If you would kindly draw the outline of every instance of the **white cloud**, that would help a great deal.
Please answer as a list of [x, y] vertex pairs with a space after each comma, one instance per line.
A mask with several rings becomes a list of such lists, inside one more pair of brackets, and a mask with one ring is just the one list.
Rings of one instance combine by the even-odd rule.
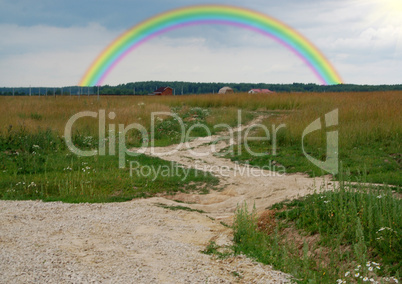
[[[105, 82], [112, 85], [134, 81], [150, 80], [244, 82], [290, 83], [295, 82], [319, 82], [312, 72], [295, 55], [273, 40], [249, 31], [232, 27], [210, 26], [199, 26], [177, 30], [154, 39], [141, 46], [125, 58], [111, 73]], [[402, 62], [402, 17], [390, 16], [386, 18], [375, 12], [375, 1], [352, 0], [326, 1], [301, 1], [275, 2], [269, 5], [264, 0], [255, 0], [247, 4], [251, 8], [275, 17], [292, 26], [305, 36], [326, 55], [346, 82], [370, 84], [379, 83], [402, 83], [399, 75]], [[83, 74], [100, 52], [123, 31], [109, 28], [96, 23], [89, 23], [85, 26], [58, 27], [42, 25], [24, 26], [13, 24], [0, 24], [0, 32], [2, 39], [0, 46], [0, 86], [60, 86], [77, 84]], [[236, 4], [243, 6], [240, 2], [236, 0]]]
[[385, 26], [387, 27], [375, 28], [371, 27], [364, 30], [358, 35], [355, 37], [343, 37], [331, 40], [331, 43], [327, 44], [334, 50], [351, 50], [357, 52], [362, 52], [362, 50], [366, 50], [382, 51], [392, 49], [394, 49], [398, 41], [401, 37], [402, 33], [402, 27]]
[[81, 43], [85, 45], [91, 44], [95, 45], [104, 43], [110, 41], [114, 36], [110, 31], [96, 23], [91, 23], [84, 27], [69, 27], [63, 28], [51, 26], [38, 25], [36, 26], [20, 26], [12, 24], [6, 24], [0, 25], [0, 33], [3, 39], [1, 46], [1, 53], [7, 52], [14, 53], [19, 50], [40, 50], [42, 51], [58, 49], [70, 49], [79, 50]]
[[353, 64], [347, 63], [348, 61], [339, 64], [339, 70], [347, 83], [360, 84], [371, 84], [375, 85], [388, 84], [401, 84], [400, 71], [400, 66], [402, 66], [402, 60], [398, 59], [398, 60], [393, 59], [391, 60], [383, 60], [373, 64], [370, 62], [365, 62], [363, 61], [358, 64]]
[[77, 84], [82, 75], [95, 58], [106, 46], [116, 36], [116, 32], [110, 31], [103, 27], [97, 24], [91, 24], [85, 27], [78, 27], [62, 28], [47, 26], [42, 26], [24, 27], [13, 25], [0, 25], [0, 32], [5, 40], [0, 47], [0, 86], [49, 86], [72, 85]]

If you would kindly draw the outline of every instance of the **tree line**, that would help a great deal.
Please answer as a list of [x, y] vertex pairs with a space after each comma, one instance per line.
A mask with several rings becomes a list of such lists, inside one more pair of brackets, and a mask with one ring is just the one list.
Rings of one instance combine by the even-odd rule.
[[160, 87], [171, 87], [175, 95], [199, 94], [212, 93], [217, 93], [219, 89], [225, 86], [229, 86], [236, 92], [247, 92], [252, 89], [268, 89], [275, 92], [359, 92], [382, 91], [389, 91], [402, 90], [402, 84], [392, 85], [370, 85], [342, 84], [325, 86], [312, 83], [275, 84], [259, 83], [209, 83], [181, 82], [177, 81], [173, 82], [161, 81], [146, 81], [142, 82], [135, 82], [114, 86], [106, 85], [98, 87], [85, 87], [69, 86], [57, 88], [46, 88], [42, 87], [30, 88], [0, 88], [0, 95], [7, 96], [46, 95], [80, 95], [97, 94], [99, 89], [99, 95], [146, 95], [151, 93]]

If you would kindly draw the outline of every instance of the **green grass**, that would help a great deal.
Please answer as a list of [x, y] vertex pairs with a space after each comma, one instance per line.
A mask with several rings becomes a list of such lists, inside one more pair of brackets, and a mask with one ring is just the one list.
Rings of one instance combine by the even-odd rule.
[[[216, 185], [219, 180], [210, 174], [192, 169], [185, 169], [174, 163], [157, 158], [141, 155], [127, 158], [127, 166], [124, 170], [119, 168], [118, 156], [105, 156], [79, 157], [69, 152], [64, 143], [63, 139], [51, 131], [39, 131], [35, 134], [26, 133], [22, 130], [9, 130], [7, 135], [0, 136], [0, 157], [2, 161], [0, 168], [0, 199], [15, 200], [39, 199], [45, 201], [84, 202], [113, 202], [130, 200], [134, 198], [151, 196], [161, 192], [172, 193], [180, 191], [199, 190], [204, 192]], [[74, 143], [85, 149], [93, 147], [96, 142], [91, 137], [78, 135], [74, 136]], [[130, 161], [135, 162], [135, 167], [130, 169]]]
[[[219, 181], [211, 174], [192, 169], [184, 169], [176, 164], [156, 158], [143, 155], [127, 158], [126, 169], [119, 169], [118, 156], [109, 156], [79, 157], [71, 153], [67, 148], [64, 139], [54, 131], [39, 129], [35, 132], [29, 131], [23, 127], [15, 128], [11, 126], [0, 134], [0, 157], [3, 162], [0, 166], [0, 198], [13, 200], [36, 199], [47, 201], [86, 202], [103, 202], [124, 201], [140, 197], [148, 197], [160, 192], [173, 193], [179, 191], [197, 190], [204, 194]], [[219, 130], [213, 128], [214, 123], [207, 119], [219, 115], [216, 111], [197, 107], [188, 107], [180, 106], [172, 109], [183, 121], [186, 132], [192, 125], [203, 124], [213, 133]], [[181, 127], [174, 117], [165, 117], [156, 121], [154, 142], [155, 146], [165, 146], [180, 142]], [[98, 148], [98, 137], [89, 135], [94, 131], [84, 128], [74, 130], [72, 139], [74, 144], [80, 149], [87, 150]], [[132, 131], [126, 135], [126, 143], [128, 147], [140, 146], [142, 142], [140, 132]], [[191, 137], [207, 136], [208, 132], [202, 128], [194, 128], [191, 132]], [[236, 116], [234, 112], [226, 118], [226, 122], [236, 126]], [[253, 118], [252, 114], [243, 112], [243, 122]], [[32, 120], [40, 118], [36, 113], [31, 115]], [[130, 163], [134, 163], [135, 169], [129, 169]], [[160, 172], [150, 172], [149, 169], [154, 170]]]
[[[391, 276], [400, 279], [402, 272], [402, 238], [402, 200], [395, 197], [389, 188], [367, 188], [363, 186], [352, 186], [348, 183], [342, 183], [340, 187], [332, 191], [312, 194], [301, 199], [282, 203], [274, 205], [271, 209], [276, 211], [275, 223], [276, 227], [273, 233], [267, 234], [258, 228], [258, 217], [255, 211], [249, 212], [246, 206], [238, 208], [234, 225], [234, 253], [243, 253], [254, 258], [263, 263], [272, 264], [276, 268], [293, 275], [299, 283], [335, 283], [339, 279], [345, 280], [349, 283], [363, 283], [361, 276], [371, 278], [386, 283], [385, 278]], [[354, 277], [357, 272], [360, 277]], [[371, 266], [373, 271], [368, 270]]]
[[[363, 146], [350, 149], [339, 148], [339, 161], [347, 171], [348, 175], [356, 181], [364, 174], [366, 175], [366, 181], [372, 183], [378, 183], [402, 186], [402, 172], [400, 154], [397, 154], [398, 149], [394, 148], [382, 148], [380, 144], [379, 146]], [[272, 155], [272, 147], [263, 142], [256, 143], [252, 141], [248, 143], [252, 151], [259, 153], [268, 153], [263, 156], [255, 156], [247, 152], [244, 144], [239, 146], [235, 145], [232, 153], [228, 153], [224, 156], [229, 158], [233, 161], [241, 163], [247, 163], [253, 166], [266, 168], [275, 171], [281, 171], [285, 170], [286, 173], [294, 173], [301, 172], [306, 173], [312, 177], [325, 175], [327, 173], [310, 162], [304, 155], [300, 145], [287, 145], [279, 148], [276, 155]], [[326, 157], [324, 147], [318, 148], [306, 147], [308, 154], [324, 161]], [[338, 174], [334, 179], [339, 179]]]
[[214, 255], [221, 259], [224, 259], [229, 257], [233, 255], [233, 252], [231, 248], [227, 247], [222, 247], [217, 245], [216, 242], [211, 240], [205, 249], [206, 250], [202, 250], [201, 252], [208, 255]]
[[[299, 172], [304, 172], [312, 176], [327, 174], [307, 160], [302, 151], [302, 139], [304, 130], [314, 121], [320, 119], [322, 129], [307, 134], [303, 142], [306, 152], [314, 158], [322, 161], [326, 160], [326, 131], [338, 131], [339, 151], [339, 160], [352, 177], [358, 179], [362, 172], [366, 173], [367, 182], [390, 184], [402, 186], [402, 150], [401, 145], [402, 126], [400, 122], [401, 92], [395, 93], [374, 93], [360, 94], [348, 93], [336, 95], [332, 94], [317, 96], [313, 94], [304, 94], [297, 97], [297, 103], [292, 111], [272, 113], [262, 123], [269, 131], [269, 141], [248, 141], [250, 148], [253, 152], [266, 154], [261, 157], [256, 157], [251, 153], [247, 152], [244, 143], [234, 148], [233, 153], [226, 154], [227, 158], [244, 163], [248, 162], [252, 165], [262, 167], [271, 165], [273, 161], [283, 165], [288, 173]], [[338, 124], [325, 129], [324, 115], [334, 110], [338, 110]], [[266, 133], [260, 128], [256, 128], [252, 137], [267, 137]], [[279, 125], [285, 125], [276, 132], [276, 155], [273, 148], [274, 126], [276, 130]], [[238, 149], [242, 150], [240, 154]], [[287, 96], [283, 95], [283, 99]]]
[[[357, 180], [364, 172], [367, 182], [402, 186], [402, 159], [400, 137], [400, 130], [395, 123], [389, 120], [389, 125], [394, 125], [390, 131], [375, 128], [379, 121], [373, 122], [373, 129], [367, 129], [367, 133], [357, 135], [361, 131], [357, 121], [348, 121], [345, 117], [344, 121], [340, 121], [338, 129], [339, 141], [339, 162], [348, 173]], [[302, 132], [307, 125], [314, 120], [314, 115], [305, 112], [304, 116], [298, 112], [283, 116], [275, 115], [266, 119], [262, 124], [266, 126], [270, 132], [269, 141], [245, 141], [245, 135], [242, 136], [242, 143], [233, 147], [233, 151], [223, 150], [225, 157], [237, 162], [244, 163], [259, 167], [267, 167], [274, 171], [278, 170], [290, 173], [301, 172], [309, 174], [311, 177], [323, 175], [327, 173], [310, 162], [302, 152]], [[317, 131], [308, 135], [304, 142], [305, 152], [317, 160], [326, 161], [326, 131]], [[278, 127], [282, 122], [287, 126], [282, 128], [276, 134], [276, 146], [274, 150], [272, 126]], [[249, 137], [266, 137], [266, 135], [260, 128], [256, 128]], [[316, 109], [316, 116], [321, 117]], [[263, 154], [260, 156], [254, 155], [254, 153]], [[350, 129], [352, 124], [356, 129]], [[305, 116], [313, 118], [307, 120]], [[247, 145], [251, 151], [246, 150]], [[339, 180], [339, 175], [334, 177]]]
[[[109, 156], [79, 157], [71, 153], [67, 148], [64, 139], [54, 131], [39, 129], [35, 132], [30, 131], [23, 127], [15, 128], [11, 126], [0, 134], [0, 157], [3, 162], [0, 166], [0, 199], [40, 199], [45, 201], [86, 202], [101, 202], [124, 201], [140, 197], [148, 197], [160, 192], [173, 193], [179, 191], [197, 190], [204, 194], [219, 181], [210, 174], [191, 169], [184, 169], [176, 164], [159, 159], [142, 155], [135, 157], [128, 157], [126, 163], [126, 169], [119, 169], [118, 156]], [[211, 116], [215, 118], [220, 115], [217, 111], [203, 108], [178, 106], [171, 109], [182, 119], [186, 131], [195, 124], [205, 124], [212, 134], [219, 130], [213, 128], [214, 122], [208, 120]], [[181, 135], [181, 129], [177, 119], [169, 116], [156, 120], [156, 130], [154, 141], [155, 146], [166, 146], [180, 142]], [[87, 128], [76, 129], [73, 134], [72, 140], [77, 147], [84, 150], [97, 149], [99, 141], [96, 135], [91, 136], [92, 130], [88, 124]], [[126, 136], [126, 143], [128, 147], [140, 146], [142, 142], [141, 134], [137, 131], [130, 131]], [[208, 132], [202, 128], [193, 128], [190, 137], [206, 136]], [[236, 113], [232, 112], [226, 119], [226, 123], [236, 126]], [[245, 112], [243, 116], [243, 122], [253, 118], [252, 114]], [[39, 115], [31, 114], [31, 119], [38, 119]], [[130, 170], [130, 163], [134, 163], [135, 168]], [[150, 173], [149, 169], [159, 171]]]

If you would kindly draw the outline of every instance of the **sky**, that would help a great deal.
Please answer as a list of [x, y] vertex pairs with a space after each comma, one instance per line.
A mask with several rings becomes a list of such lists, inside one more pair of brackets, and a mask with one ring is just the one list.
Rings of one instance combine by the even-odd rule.
[[[89, 66], [106, 47], [122, 33], [140, 22], [165, 11], [195, 4], [222, 4], [238, 6], [254, 10], [275, 18], [292, 27], [313, 43], [330, 61], [346, 83], [355, 84], [402, 84], [402, 0], [247, 0], [188, 1], [180, 0], [115, 0], [111, 1], [101, 0], [0, 0], [0, 87], [57, 87], [77, 85]], [[116, 66], [103, 83], [113, 85], [142, 81], [170, 81], [254, 83], [320, 83], [307, 65], [286, 48], [271, 39], [244, 29], [228, 26], [204, 25], [183, 28], [158, 36], [133, 51]]]

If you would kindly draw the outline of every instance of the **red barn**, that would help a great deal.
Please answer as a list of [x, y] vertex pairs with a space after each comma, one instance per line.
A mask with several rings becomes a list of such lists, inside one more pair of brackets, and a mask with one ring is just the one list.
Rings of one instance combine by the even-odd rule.
[[169, 87], [162, 87], [158, 88], [155, 92], [154, 90], [153, 95], [173, 95], [173, 89]]

